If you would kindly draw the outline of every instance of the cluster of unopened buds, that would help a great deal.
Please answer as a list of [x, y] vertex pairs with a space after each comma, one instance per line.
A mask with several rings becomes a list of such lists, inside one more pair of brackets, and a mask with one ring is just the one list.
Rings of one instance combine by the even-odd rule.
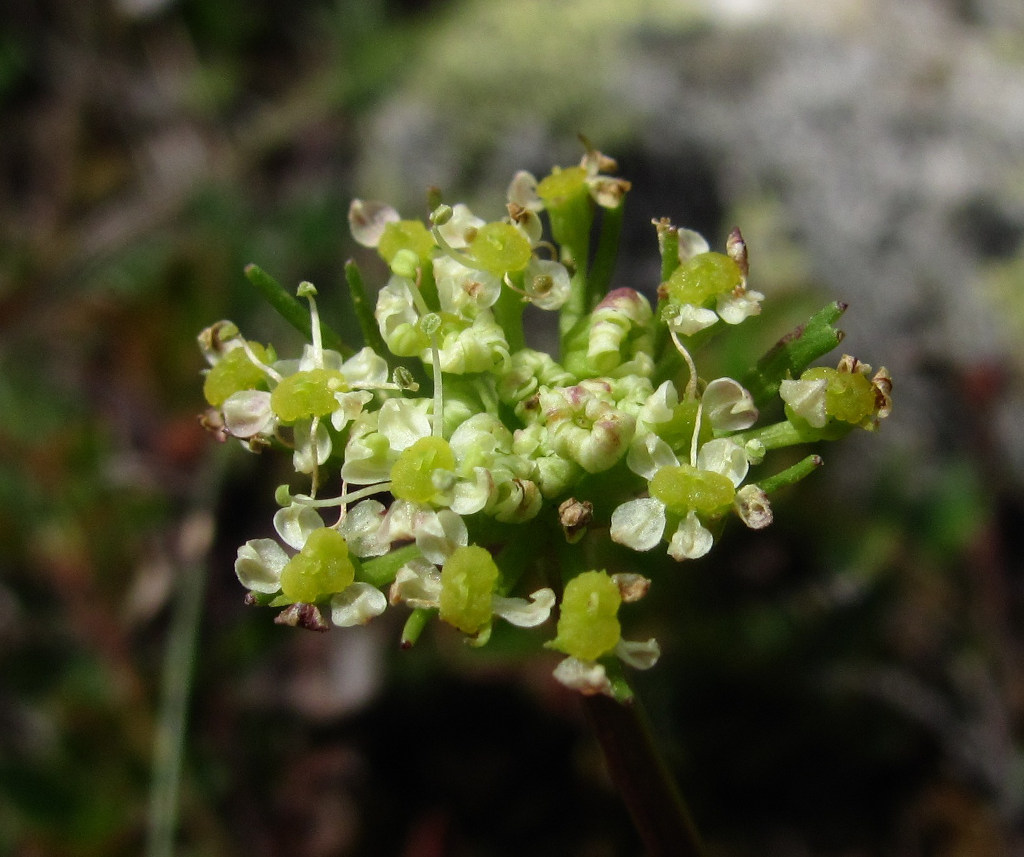
[[[661, 260], [661, 283], [648, 283], [653, 301], [632, 286], [608, 290], [628, 182], [612, 176], [614, 161], [590, 149], [579, 166], [556, 168], [542, 180], [520, 171], [509, 186], [505, 217], [486, 222], [461, 203], [449, 207], [433, 192], [428, 221], [406, 220], [384, 203], [355, 200], [349, 212], [353, 238], [378, 252], [391, 271], [371, 310], [354, 264], [346, 271], [366, 345], [356, 352], [343, 346], [320, 318], [313, 285], [300, 284], [309, 340], [298, 359], [280, 359], [272, 347], [246, 339], [231, 322], [216, 323], [198, 337], [209, 367], [205, 377], [206, 425], [224, 437], [236, 437], [253, 450], [286, 447], [306, 491], [278, 488], [274, 538], [254, 538], [239, 549], [235, 569], [251, 603], [283, 608], [276, 621], [318, 629], [365, 624], [391, 607], [409, 610], [401, 641], [411, 646], [432, 616], [460, 631], [473, 646], [487, 644], [496, 618], [524, 629], [564, 656], [554, 669], [558, 680], [585, 693], [619, 694], [620, 664], [650, 668], [660, 656], [657, 641], [622, 638], [619, 608], [644, 597], [655, 580], [636, 573], [706, 556], [730, 516], [757, 530], [772, 522], [769, 494], [808, 475], [821, 461], [815, 454], [779, 472], [763, 472], [766, 453], [775, 448], [838, 438], [856, 427], [872, 430], [890, 412], [890, 376], [845, 355], [835, 368], [807, 368], [842, 338], [832, 325], [845, 306], [829, 305], [767, 354], [741, 379], [700, 377], [693, 355], [706, 341], [760, 313], [763, 295], [749, 287], [747, 249], [737, 229], [720, 254], [699, 235], [660, 219], [654, 223]], [[558, 358], [526, 344], [523, 308], [558, 312]], [[760, 413], [775, 413], [774, 421], [758, 427]]]

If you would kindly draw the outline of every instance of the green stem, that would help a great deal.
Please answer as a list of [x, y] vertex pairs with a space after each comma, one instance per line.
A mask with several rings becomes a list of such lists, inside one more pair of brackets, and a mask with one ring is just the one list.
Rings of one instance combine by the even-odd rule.
[[609, 773], [628, 810], [649, 857], [701, 857], [703, 851], [700, 839], [688, 809], [671, 774], [656, 747], [647, 718], [638, 699], [634, 696], [631, 703], [623, 704], [600, 694], [583, 697], [583, 704], [589, 721], [603, 752]]
[[220, 486], [228, 455], [220, 449], [197, 482], [192, 511], [181, 525], [178, 552], [178, 586], [163, 667], [160, 705], [154, 739], [145, 857], [172, 857], [175, 847], [178, 813], [178, 798], [187, 721], [187, 714], [199, 626], [207, 575], [206, 560], [213, 539], [215, 495]]

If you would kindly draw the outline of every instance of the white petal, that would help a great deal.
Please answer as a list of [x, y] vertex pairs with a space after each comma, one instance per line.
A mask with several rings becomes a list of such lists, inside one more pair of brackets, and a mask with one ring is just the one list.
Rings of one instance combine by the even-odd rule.
[[680, 228], [677, 230], [679, 239], [678, 248], [678, 254], [680, 262], [685, 262], [696, 256], [710, 251], [710, 246], [704, 237], [694, 230]]
[[633, 668], [643, 670], [652, 668], [657, 662], [661, 653], [660, 647], [655, 639], [652, 638], [646, 641], [629, 641], [620, 639], [615, 648], [615, 654], [622, 661]]
[[678, 460], [668, 443], [652, 432], [640, 436], [631, 445], [627, 455], [627, 465], [631, 471], [638, 474], [648, 481], [653, 478], [657, 471], [666, 466], [675, 466], [679, 464]]
[[565, 686], [587, 695], [604, 694], [612, 697], [612, 688], [604, 667], [600, 664], [592, 661], [585, 661], [572, 657], [567, 657], [558, 664], [553, 672], [554, 677]]
[[431, 424], [422, 406], [418, 406], [408, 399], [389, 399], [380, 407], [378, 426], [379, 432], [386, 437], [392, 449], [398, 451], [406, 449], [418, 440], [431, 434]]
[[747, 318], [761, 313], [760, 301], [764, 298], [763, 294], [755, 291], [742, 290], [738, 293], [719, 294], [716, 301], [716, 308], [719, 316], [727, 323], [733, 325], [739, 324]]
[[749, 463], [744, 450], [738, 443], [726, 438], [719, 438], [707, 442], [700, 448], [697, 458], [697, 467], [702, 470], [712, 471], [730, 479], [735, 487], [742, 483], [747, 474], [749, 467]]
[[703, 414], [709, 419], [714, 429], [721, 431], [736, 431], [748, 428], [754, 424], [758, 417], [758, 411], [749, 392], [732, 378], [718, 378], [709, 383], [702, 397]]
[[452, 511], [460, 515], [470, 515], [482, 510], [486, 506], [494, 488], [494, 483], [489, 471], [482, 467], [474, 467], [474, 480], [460, 479], [452, 488], [451, 500], [449, 504]]
[[293, 466], [297, 472], [310, 474], [329, 457], [333, 447], [331, 438], [323, 421], [318, 418], [297, 424], [294, 429], [296, 445], [293, 455]]
[[652, 498], [641, 498], [622, 504], [614, 510], [611, 517], [610, 534], [613, 541], [639, 551], [648, 551], [660, 543], [666, 524], [665, 507], [659, 500]]
[[386, 610], [387, 600], [383, 593], [375, 587], [366, 582], [355, 582], [340, 593], [334, 595], [331, 599], [331, 622], [338, 627], [348, 627], [365, 624]]
[[[541, 309], [548, 310], [556, 310], [562, 307], [568, 298], [571, 290], [571, 282], [569, 273], [565, 266], [558, 262], [534, 257], [529, 263], [524, 274], [524, 288], [532, 303]], [[537, 287], [542, 282], [543, 288]]]
[[288, 556], [276, 541], [269, 539], [258, 539], [249, 541], [238, 548], [235, 570], [238, 579], [245, 588], [255, 592], [267, 594], [276, 592], [279, 588], [281, 571], [288, 560]]
[[690, 335], [713, 325], [719, 320], [718, 314], [711, 310], [689, 304], [684, 304], [674, 308], [671, 315], [667, 320], [670, 327], [674, 330], [685, 335]]
[[366, 201], [358, 199], [353, 199], [350, 205], [348, 217], [351, 232], [353, 237], [359, 244], [369, 247], [376, 247], [381, 238], [387, 223], [400, 220], [398, 212], [391, 206], [379, 201]]
[[779, 392], [782, 399], [796, 414], [808, 422], [812, 427], [821, 428], [827, 423], [826, 400], [827, 380], [822, 378], [811, 380], [785, 380], [781, 381]]
[[231, 435], [240, 438], [250, 438], [258, 434], [268, 435], [272, 433], [277, 419], [270, 407], [270, 392], [255, 390], [245, 390], [231, 395], [224, 403], [222, 408], [226, 426]]
[[549, 588], [544, 588], [531, 594], [528, 601], [522, 598], [513, 598], [494, 595], [492, 601], [492, 612], [510, 623], [519, 627], [534, 627], [543, 623], [549, 618], [551, 610], [556, 600], [554, 592]]
[[713, 545], [713, 535], [700, 522], [695, 513], [691, 511], [680, 524], [670, 541], [668, 552], [670, 556], [678, 561], [700, 558], [708, 553]]
[[388, 382], [388, 365], [385, 359], [379, 355], [371, 347], [364, 347], [342, 363], [341, 370], [351, 386], [378, 386]]
[[670, 420], [678, 403], [678, 394], [671, 381], [665, 381], [647, 398], [640, 413], [640, 420], [649, 423], [658, 423]]
[[301, 550], [312, 531], [325, 527], [324, 523], [318, 512], [310, 506], [298, 503], [292, 503], [276, 511], [273, 520], [275, 528], [282, 540], [288, 545], [296, 550]]
[[352, 391], [335, 393], [335, 398], [338, 404], [338, 408], [331, 413], [331, 425], [338, 431], [343, 430], [347, 424], [362, 413], [363, 407], [373, 399], [373, 394], [366, 390], [354, 390]]
[[543, 211], [543, 203], [536, 191], [538, 180], [529, 172], [520, 170], [513, 177], [507, 190], [507, 197], [508, 201], [516, 204], [527, 210], [536, 211]]
[[403, 602], [414, 608], [435, 608], [439, 606], [441, 590], [441, 575], [433, 564], [418, 558], [406, 564], [400, 568], [390, 588], [388, 600], [394, 605]]
[[387, 509], [378, 500], [368, 499], [360, 502], [348, 510], [339, 528], [347, 543], [351, 552], [360, 557], [380, 556], [390, 551], [390, 543], [383, 543], [379, 536]]
[[468, 247], [467, 230], [475, 230], [486, 224], [484, 220], [474, 215], [467, 205], [463, 203], [457, 203], [453, 206], [451, 219], [437, 229], [445, 240], [452, 248], [461, 249]]
[[436, 512], [424, 510], [416, 515], [415, 526], [415, 543], [426, 559], [436, 565], [442, 565], [457, 547], [468, 545], [468, 531], [464, 522], [459, 515], [447, 509]]

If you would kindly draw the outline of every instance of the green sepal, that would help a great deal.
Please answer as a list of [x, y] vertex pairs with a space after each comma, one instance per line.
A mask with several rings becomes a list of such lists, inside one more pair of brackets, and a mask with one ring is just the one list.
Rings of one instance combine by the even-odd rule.
[[846, 303], [837, 301], [830, 304], [817, 312], [804, 324], [791, 331], [758, 360], [757, 364], [740, 382], [751, 394], [759, 409], [776, 397], [782, 380], [798, 377], [813, 361], [837, 347], [843, 339], [844, 333], [833, 325], [848, 307]]

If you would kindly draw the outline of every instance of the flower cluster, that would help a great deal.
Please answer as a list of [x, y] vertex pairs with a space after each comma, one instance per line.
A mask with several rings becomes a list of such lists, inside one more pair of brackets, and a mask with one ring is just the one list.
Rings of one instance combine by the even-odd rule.
[[[252, 539], [239, 549], [235, 569], [252, 602], [283, 608], [278, 621], [318, 629], [363, 624], [389, 609], [410, 609], [402, 640], [409, 645], [434, 615], [477, 645], [487, 644], [496, 618], [519, 628], [544, 628], [557, 611], [556, 631], [533, 631], [566, 658], [554, 669], [558, 680], [583, 692], [619, 695], [618, 666], [652, 667], [659, 655], [657, 642], [622, 639], [619, 608], [644, 596], [653, 582], [628, 570], [632, 554], [657, 550], [677, 562], [706, 556], [730, 516], [757, 530], [773, 521], [769, 493], [802, 478], [821, 461], [815, 455], [779, 473], [750, 477], [773, 448], [839, 437], [855, 427], [872, 429], [890, 412], [890, 378], [845, 355], [835, 369], [809, 365], [837, 344], [841, 335], [832, 325], [845, 307], [827, 307], [768, 354], [741, 379], [700, 377], [693, 355], [705, 341], [759, 313], [764, 295], [748, 287], [748, 250], [735, 229], [721, 254], [695, 233], [655, 220], [663, 281], [649, 284], [656, 306], [637, 288], [609, 288], [624, 198], [629, 189], [610, 158], [589, 149], [578, 166], [557, 168], [540, 180], [522, 171], [509, 184], [504, 217], [492, 221], [435, 197], [428, 220], [406, 219], [385, 203], [355, 200], [349, 211], [353, 238], [378, 253], [391, 272], [370, 311], [358, 271], [350, 264], [349, 281], [366, 345], [359, 351], [329, 346], [312, 285], [301, 283], [297, 294], [308, 305], [309, 341], [298, 359], [279, 359], [273, 347], [246, 339], [232, 322], [219, 322], [198, 337], [206, 360], [207, 426], [253, 449], [286, 448], [309, 490], [278, 489], [277, 539]], [[523, 312], [526, 305], [558, 313], [558, 355], [528, 346]], [[761, 412], [778, 415], [759, 427]]]

